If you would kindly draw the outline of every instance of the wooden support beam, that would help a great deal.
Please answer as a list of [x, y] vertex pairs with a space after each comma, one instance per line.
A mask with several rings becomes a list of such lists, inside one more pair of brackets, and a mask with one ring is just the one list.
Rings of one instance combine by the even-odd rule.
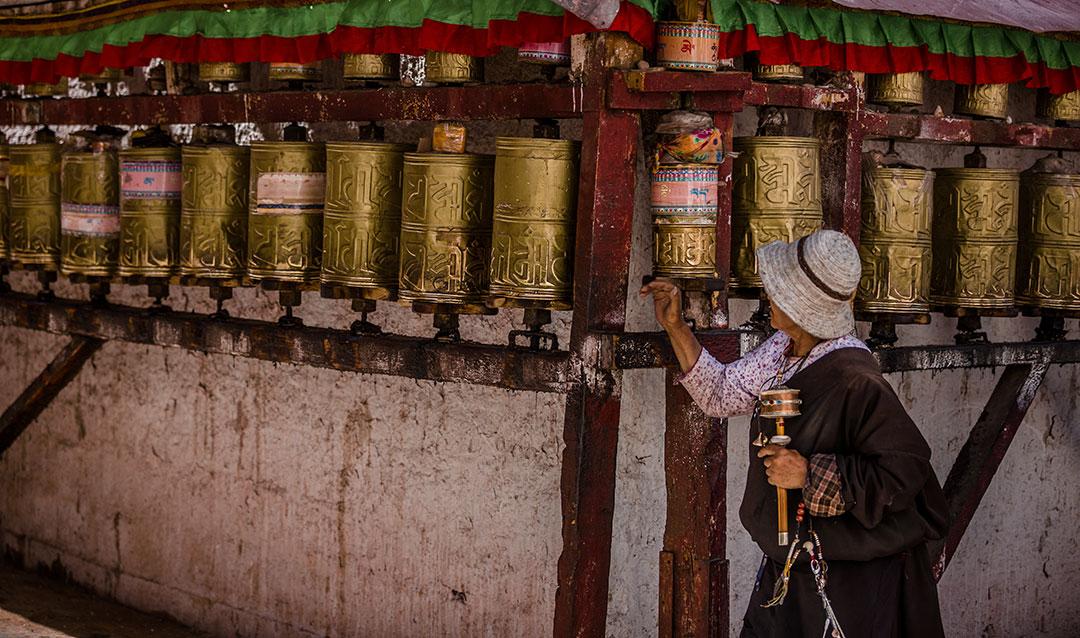
[[857, 120], [857, 113], [819, 111], [814, 114], [814, 134], [820, 141], [820, 153], [821, 197], [825, 220], [825, 227], [846, 233], [858, 245], [861, 221], [860, 205], [861, 191], [861, 157], [863, 140], [862, 129]]
[[1080, 340], [1062, 341], [1003, 343], [957, 345], [911, 346], [878, 349], [874, 353], [884, 373], [891, 373], [909, 371], [959, 369], [1006, 366], [1016, 364], [1027, 364], [1045, 362], [1056, 364], [1063, 363], [1080, 363]]
[[861, 126], [867, 138], [893, 139], [918, 143], [975, 145], [1060, 150], [1074, 150], [1080, 147], [1080, 128], [1056, 127], [1032, 123], [1011, 123], [958, 117], [864, 111], [861, 118]]
[[102, 340], [74, 335], [69, 342], [4, 412], [0, 419], [0, 457], [4, 454], [18, 438], [59, 393], [78, 373], [84, 364], [103, 344]]
[[936, 557], [933, 568], [935, 578], [939, 579], [948, 565], [1027, 412], [1045, 376], [1049, 363], [1042, 362], [1031, 364], [1014, 364], [1006, 367], [968, 439], [959, 454], [944, 484], [944, 491], [949, 507], [949, 528], [945, 538], [930, 545], [931, 555]]
[[727, 636], [728, 632], [728, 576], [726, 554], [726, 427], [720, 419], [706, 417], [682, 387], [674, 384], [676, 372], [669, 370], [666, 376], [666, 421], [664, 453], [667, 494], [667, 514], [660, 574], [670, 562], [669, 577], [661, 580], [660, 634], [678, 638]]

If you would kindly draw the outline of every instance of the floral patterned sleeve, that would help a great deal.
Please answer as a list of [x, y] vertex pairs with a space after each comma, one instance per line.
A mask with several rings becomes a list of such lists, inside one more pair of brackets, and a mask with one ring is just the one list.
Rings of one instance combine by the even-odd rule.
[[713, 417], [723, 417], [747, 414], [752, 412], [759, 391], [769, 379], [774, 378], [783, 358], [789, 339], [784, 333], [778, 331], [745, 356], [729, 364], [722, 364], [703, 349], [694, 367], [675, 381], [683, 386], [706, 415]]

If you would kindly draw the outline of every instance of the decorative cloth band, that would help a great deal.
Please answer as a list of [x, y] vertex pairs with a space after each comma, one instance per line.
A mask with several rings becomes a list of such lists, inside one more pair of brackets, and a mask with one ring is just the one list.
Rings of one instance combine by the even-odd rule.
[[832, 289], [813, 272], [805, 258], [804, 242], [806, 238], [803, 237], [798, 240], [796, 245], [797, 257], [799, 265], [802, 270], [815, 286], [830, 297], [840, 301], [847, 301], [850, 297]]

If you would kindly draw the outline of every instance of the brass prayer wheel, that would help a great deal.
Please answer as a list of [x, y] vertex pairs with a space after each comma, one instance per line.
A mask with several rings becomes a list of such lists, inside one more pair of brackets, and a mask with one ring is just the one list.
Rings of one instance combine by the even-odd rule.
[[426, 81], [436, 83], [458, 83], [483, 82], [483, 71], [481, 59], [469, 55], [432, 51], [428, 51], [425, 57], [425, 75]]
[[322, 80], [322, 62], [296, 63], [275, 62], [270, 64], [268, 71], [268, 79], [275, 81], [284, 81], [317, 82]]
[[95, 74], [80, 74], [78, 77], [80, 81], [96, 84], [100, 84], [118, 81], [123, 77], [123, 70], [119, 68], [106, 68]]
[[399, 78], [398, 66], [399, 56], [388, 54], [346, 54], [343, 58], [343, 77], [347, 80], [395, 80]]
[[185, 145], [182, 150], [182, 179], [179, 245], [179, 274], [205, 279], [241, 281], [246, 271], [245, 245], [247, 237], [247, 226], [250, 148], [224, 144], [203, 146]]
[[485, 155], [420, 153], [406, 153], [404, 161], [399, 279], [399, 300], [442, 304], [482, 306], [488, 289], [488, 268], [491, 246], [494, 157]]
[[1039, 92], [1037, 102], [1037, 115], [1057, 121], [1080, 121], [1080, 89], [1060, 95], [1051, 95], [1044, 89]]
[[248, 82], [250, 75], [249, 65], [245, 63], [215, 62], [209, 62], [207, 63], [200, 63], [198, 69], [198, 76], [199, 80], [207, 82], [232, 83]]
[[981, 168], [948, 168], [936, 170], [933, 207], [934, 217], [932, 234], [933, 254], [930, 303], [936, 307], [982, 309], [1010, 309], [1013, 305], [1016, 266], [1019, 175], [1016, 171]]
[[321, 267], [322, 218], [326, 185], [326, 159], [323, 145], [318, 143], [291, 141], [287, 142], [254, 142], [251, 147], [248, 230], [248, 273], [254, 281], [268, 280], [280, 282], [305, 283], [318, 281]]
[[8, 239], [8, 227], [9, 211], [8, 178], [10, 161], [9, 156], [9, 148], [6, 137], [0, 132], [0, 260], [10, 260], [10, 251]]
[[67, 78], [61, 78], [57, 83], [43, 83], [43, 82], [27, 84], [24, 88], [24, 94], [28, 97], [60, 97], [67, 96], [69, 88], [69, 83]]
[[802, 82], [804, 78], [803, 68], [799, 65], [795, 64], [769, 65], [757, 64], [754, 68], [753, 75], [756, 80], [770, 82]]
[[782, 386], [759, 392], [759, 402], [760, 406], [759, 417], [773, 419], [800, 416], [801, 408], [800, 390]]
[[12, 260], [17, 264], [41, 266], [44, 270], [55, 270], [59, 267], [60, 244], [60, 146], [56, 142], [24, 145], [11, 145], [10, 150], [8, 243]]
[[386, 293], [381, 297], [388, 298], [396, 292], [398, 277], [398, 246], [401, 224], [402, 178], [404, 155], [409, 146], [377, 142], [336, 142], [326, 144], [326, 193], [323, 220], [321, 282], [365, 289], [382, 289]]
[[496, 141], [494, 176], [494, 205], [491, 259], [489, 274], [491, 305], [498, 307], [541, 307], [549, 309], [570, 309], [572, 301], [572, 279], [579, 144], [570, 140], [500, 137]]
[[869, 81], [867, 101], [894, 108], [915, 107], [923, 105], [924, 81], [923, 72], [910, 72], [908, 73], [894, 73], [871, 75]]
[[60, 271], [66, 275], [76, 274], [85, 276], [108, 277], [115, 273], [118, 265], [120, 220], [119, 195], [119, 170], [117, 150], [106, 146], [90, 150], [65, 153], [62, 159], [61, 186], [61, 256]]
[[154, 148], [129, 148], [120, 152], [120, 246], [118, 274], [123, 277], [167, 278], [176, 272], [179, 263], [178, 254], [179, 224], [182, 183], [180, 149], [175, 147], [158, 147]]
[[761, 288], [761, 281], [757, 271], [755, 250], [760, 246], [776, 240], [791, 241], [812, 233], [823, 226], [819, 164], [819, 142], [815, 138], [768, 136], [735, 138], [733, 149], [741, 154], [734, 159], [733, 170], [732, 239], [732, 276], [735, 287]]
[[710, 278], [716, 276], [716, 223], [718, 199], [718, 172], [715, 164], [677, 164], [659, 166], [652, 172], [650, 204], [653, 230], [653, 275], [677, 278]]
[[1019, 239], [1016, 302], [1020, 306], [1080, 312], [1080, 174], [1041, 172], [1038, 164], [1032, 169], [1021, 174]]
[[954, 113], [996, 119], [1004, 119], [1007, 115], [1009, 84], [975, 84], [971, 85], [956, 85]]
[[934, 173], [923, 169], [877, 167], [864, 170], [862, 177], [862, 221], [859, 251], [862, 263], [862, 276], [856, 293], [855, 308], [863, 312], [904, 314], [929, 313], [929, 293], [931, 258], [931, 229]]

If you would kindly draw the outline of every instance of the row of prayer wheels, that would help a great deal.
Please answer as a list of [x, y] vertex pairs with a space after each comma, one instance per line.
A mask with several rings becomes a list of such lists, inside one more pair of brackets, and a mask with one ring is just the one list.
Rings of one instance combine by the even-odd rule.
[[557, 139], [498, 137], [495, 155], [415, 153], [403, 145], [378, 142], [255, 142], [250, 147], [216, 144], [117, 149], [115, 143], [97, 140], [89, 146], [63, 152], [55, 141], [1, 147], [10, 164], [0, 256], [17, 265], [86, 279], [119, 277], [137, 283], [155, 279], [186, 278], [185, 282], [229, 288], [251, 282], [276, 290], [298, 290], [313, 284], [337, 290], [342, 298], [409, 302], [416, 310], [446, 314], [489, 313], [491, 308], [566, 309], [571, 305], [573, 242], [579, 144]]
[[[873, 75], [869, 76], [866, 101], [896, 110], [900, 110], [922, 106], [924, 99], [924, 74], [920, 72]], [[1005, 119], [1007, 115], [1010, 84], [969, 84], [957, 86], [953, 111], [957, 114], [990, 119]], [[1059, 121], [1072, 122], [1080, 121], [1080, 90], [1054, 96], [1044, 89], [1037, 94], [1036, 111], [1037, 116]]]

